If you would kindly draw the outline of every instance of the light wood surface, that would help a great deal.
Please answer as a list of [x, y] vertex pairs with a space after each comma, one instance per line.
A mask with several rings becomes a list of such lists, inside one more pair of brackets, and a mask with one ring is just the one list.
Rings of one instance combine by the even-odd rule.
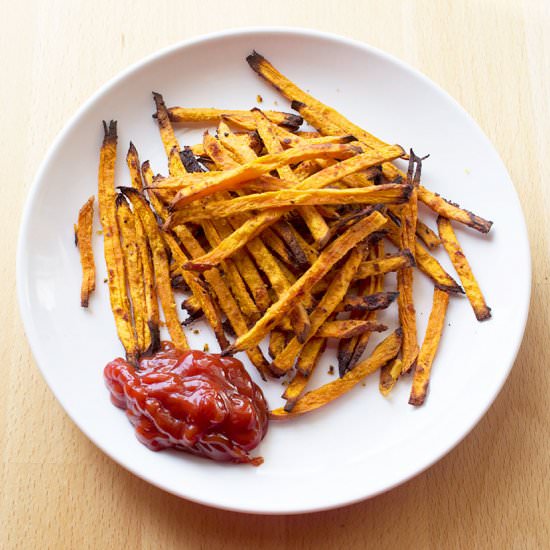
[[[542, 548], [550, 546], [550, 414], [549, 277], [550, 139], [550, 2], [546, 0], [460, 0], [452, 1], [374, 0], [355, 2], [346, 0], [170, 1], [120, 0], [21, 2], [0, 1], [3, 22], [0, 37], [0, 155], [4, 177], [0, 207], [2, 253], [0, 303], [3, 318], [0, 336], [0, 449], [1, 455], [0, 548], [372, 548]], [[132, 476], [96, 449], [68, 419], [37, 371], [24, 336], [15, 296], [15, 249], [20, 218], [26, 195], [39, 163], [56, 134], [83, 101], [118, 71], [160, 48], [201, 33], [249, 25], [282, 25], [312, 27], [359, 39], [390, 52], [418, 68], [453, 95], [473, 115], [495, 145], [507, 165], [527, 215], [534, 266], [532, 308], [523, 345], [511, 375], [496, 403], [465, 441], [431, 469], [401, 487], [369, 501], [335, 511], [295, 517], [258, 517], [209, 509], [171, 496]], [[513, 293], [513, 265], [507, 275]]]

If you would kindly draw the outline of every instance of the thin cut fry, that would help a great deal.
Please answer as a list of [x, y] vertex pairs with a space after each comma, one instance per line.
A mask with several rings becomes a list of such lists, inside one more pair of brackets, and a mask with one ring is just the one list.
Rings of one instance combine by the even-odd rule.
[[126, 159], [127, 164], [130, 174], [131, 178], [132, 186], [133, 187], [141, 193], [143, 189], [143, 184], [140, 169], [140, 163], [139, 156], [137, 150], [131, 141], [130, 144]]
[[273, 330], [270, 335], [270, 338], [268, 351], [271, 358], [274, 359], [284, 348], [286, 344], [286, 335], [284, 331], [278, 330]]
[[416, 236], [420, 238], [428, 248], [432, 250], [438, 247], [442, 243], [437, 235], [432, 229], [419, 219], [417, 219], [416, 232]]
[[172, 340], [177, 348], [185, 350], [189, 348], [188, 344], [177, 314], [176, 306], [170, 283], [170, 273], [165, 245], [163, 238], [154, 215], [141, 195], [134, 188], [122, 188], [123, 193], [131, 202], [144, 227], [152, 254], [156, 287], [165, 318], [166, 324]]
[[248, 333], [238, 338], [228, 351], [232, 353], [249, 347], [259, 342], [271, 328], [277, 325], [284, 315], [296, 305], [304, 294], [309, 292], [314, 285], [329, 271], [332, 266], [344, 256], [347, 252], [371, 233], [382, 227], [386, 223], [386, 218], [378, 212], [374, 212], [369, 216], [359, 221], [345, 233], [326, 247], [319, 256], [316, 262], [279, 299], [276, 303], [271, 306], [264, 315]]
[[191, 221], [195, 222], [200, 220], [221, 217], [227, 217], [255, 210], [261, 210], [285, 207], [289, 210], [301, 205], [349, 205], [400, 204], [409, 199], [411, 192], [411, 186], [399, 184], [388, 184], [360, 189], [319, 189], [307, 190], [289, 189], [243, 196], [229, 200], [215, 201], [203, 204], [191, 205], [181, 211], [174, 212], [170, 218], [169, 224], [172, 226]]
[[316, 334], [317, 337], [328, 338], [336, 338], [340, 339], [354, 337], [367, 331], [372, 332], [384, 332], [388, 327], [384, 324], [363, 320], [349, 320], [345, 320], [327, 321], [320, 327]]
[[333, 312], [346, 294], [364, 254], [363, 247], [357, 247], [350, 252], [348, 258], [340, 271], [339, 276], [334, 279], [329, 286], [322, 299], [311, 313], [310, 318], [311, 329], [308, 337], [304, 342], [300, 342], [296, 337], [292, 339], [282, 352], [276, 357], [271, 366], [272, 371], [282, 374], [291, 369], [296, 359], [307, 340], [316, 334], [319, 329]]
[[356, 365], [355, 368], [346, 373], [343, 377], [328, 383], [315, 390], [308, 392], [302, 397], [298, 399], [290, 413], [281, 408], [272, 411], [270, 417], [273, 419], [282, 419], [286, 417], [292, 417], [312, 411], [321, 407], [329, 403], [350, 390], [364, 378], [373, 373], [394, 358], [400, 350], [401, 344], [401, 330], [398, 329], [379, 344], [375, 349], [370, 357]]
[[370, 276], [388, 273], [393, 271], [397, 271], [406, 267], [414, 267], [415, 265], [414, 259], [409, 250], [402, 250], [394, 254], [389, 255], [381, 259], [370, 260], [361, 263], [357, 272], [356, 277], [358, 279], [365, 279]]
[[98, 181], [98, 199], [100, 219], [103, 231], [105, 263], [107, 267], [110, 302], [119, 338], [125, 350], [128, 361], [136, 363], [138, 357], [136, 336], [131, 321], [130, 303], [126, 288], [126, 275], [115, 210], [115, 178], [114, 173], [116, 157], [117, 140], [116, 121], [111, 121], [108, 127], [104, 121], [104, 138], [100, 153], [100, 157]]
[[153, 97], [156, 107], [156, 116], [162, 140], [165, 150], [167, 158], [170, 158], [171, 151], [175, 148], [179, 151], [179, 145], [174, 133], [172, 126], [168, 117], [166, 106], [162, 95], [156, 92], [153, 92]]
[[488, 320], [491, 316], [491, 308], [487, 306], [484, 297], [453, 229], [450, 221], [443, 217], [439, 216], [437, 222], [439, 233], [442, 243], [450, 258], [464, 288], [466, 294], [471, 304], [478, 321]]
[[370, 294], [354, 296], [350, 296], [343, 299], [337, 311], [372, 311], [386, 309], [397, 299], [399, 292], [386, 291], [384, 292], [377, 292]]
[[196, 177], [183, 176], [169, 178], [163, 184], [167, 186], [182, 186], [172, 201], [170, 206], [173, 211], [193, 201], [219, 192], [237, 189], [245, 182], [277, 169], [282, 166], [314, 158], [348, 158], [363, 152], [359, 147], [349, 145], [327, 144], [315, 144], [287, 150], [281, 153], [259, 157], [255, 160], [233, 169], [216, 174], [208, 174], [197, 181]]
[[380, 369], [380, 373], [379, 390], [382, 395], [387, 396], [393, 388], [396, 382], [401, 374], [402, 366], [402, 362], [400, 358], [396, 358], [384, 366]]
[[[168, 109], [168, 114], [171, 121], [177, 123], [199, 122], [216, 124], [220, 121], [222, 117], [226, 117], [236, 124], [248, 130], [255, 130], [256, 126], [254, 118], [250, 111], [229, 109], [193, 108], [172, 107]], [[287, 127], [291, 129], [296, 129], [302, 124], [303, 120], [300, 116], [294, 114], [268, 110], [263, 113], [275, 124]]]
[[445, 317], [449, 299], [449, 294], [437, 288], [434, 288], [433, 303], [424, 340], [419, 355], [414, 375], [409, 404], [419, 406], [423, 404], [427, 393], [433, 360], [436, 354], [444, 325]]
[[118, 195], [116, 201], [116, 215], [122, 246], [129, 294], [131, 299], [133, 324], [137, 340], [138, 354], [141, 355], [150, 348], [151, 338], [147, 321], [147, 313], [143, 283], [143, 270], [137, 242], [135, 216], [123, 195]]
[[304, 391], [312, 373], [317, 365], [325, 348], [326, 342], [323, 338], [313, 338], [305, 345], [297, 360], [297, 364], [300, 370], [297, 370], [282, 396], [286, 401], [284, 408], [286, 412], [290, 412], [298, 399]]
[[467, 210], [461, 209], [459, 206], [444, 199], [437, 194], [429, 190], [422, 186], [418, 186], [418, 198], [440, 216], [457, 221], [473, 228], [483, 233], [489, 233], [493, 222], [480, 217]]
[[74, 227], [75, 235], [75, 243], [79, 249], [82, 272], [82, 278], [80, 298], [81, 307], [87, 308], [89, 304], [89, 298], [91, 294], [95, 289], [95, 265], [92, 244], [93, 222], [93, 212], [94, 196], [91, 196], [84, 205], [80, 209], [77, 223]]

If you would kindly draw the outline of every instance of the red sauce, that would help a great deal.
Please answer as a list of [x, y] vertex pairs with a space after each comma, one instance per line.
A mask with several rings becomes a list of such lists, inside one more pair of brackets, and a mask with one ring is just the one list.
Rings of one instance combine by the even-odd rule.
[[168, 448], [174, 448], [220, 461], [260, 464], [264, 461], [261, 457], [251, 458], [248, 453], [256, 448], [266, 434], [268, 423], [268, 408], [261, 389], [253, 382], [240, 361], [234, 358], [197, 351], [179, 351], [170, 342], [164, 342], [159, 352], [153, 356], [141, 360], [137, 369], [122, 358], [115, 359], [105, 367], [104, 374], [113, 404], [125, 410], [130, 421], [135, 428], [138, 439], [149, 448], [156, 451]]

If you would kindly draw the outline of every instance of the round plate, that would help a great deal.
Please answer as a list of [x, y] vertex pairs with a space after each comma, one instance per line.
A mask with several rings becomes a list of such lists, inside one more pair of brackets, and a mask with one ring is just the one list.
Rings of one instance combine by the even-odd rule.
[[[142, 61], [104, 86], [80, 110], [57, 138], [34, 181], [24, 213], [18, 250], [18, 292], [23, 321], [36, 360], [52, 391], [75, 423], [98, 446], [121, 465], [147, 481], [176, 495], [219, 508], [258, 513], [294, 513], [326, 509], [362, 500], [403, 482], [437, 461], [470, 431], [495, 399], [512, 366], [523, 335], [530, 296], [530, 255], [524, 219], [515, 189], [499, 157], [478, 126], [458, 104], [426, 77], [390, 56], [364, 44], [318, 32], [290, 29], [250, 29], [215, 34], [182, 43]], [[100, 236], [96, 237], [97, 286], [88, 311], [79, 307], [80, 266], [72, 231], [79, 207], [96, 191], [98, 153], [102, 137], [101, 120], [118, 119], [119, 131], [118, 185], [129, 183], [124, 157], [131, 138], [144, 160], [149, 158], [155, 171], [166, 173], [166, 162], [154, 119], [151, 90], [162, 92], [169, 105], [250, 109], [261, 94], [264, 108], [289, 110], [288, 103], [249, 69], [244, 57], [255, 48], [291, 79], [377, 136], [431, 156], [424, 164], [423, 178], [425, 186], [496, 222], [488, 237], [458, 226], [458, 235], [494, 315], [490, 322], [477, 323], [466, 297], [452, 297], [426, 404], [416, 410], [407, 404], [411, 378], [400, 380], [388, 398], [379, 395], [377, 375], [318, 412], [284, 423], [273, 423], [258, 452], [266, 459], [261, 467], [221, 464], [176, 452], [151, 452], [137, 441], [124, 413], [111, 405], [101, 376], [104, 364], [122, 353], [109, 307]], [[433, 286], [421, 273], [414, 279], [420, 339], [423, 335], [430, 309]], [[189, 333], [191, 344], [200, 349], [206, 341], [212, 350], [218, 348], [208, 328], [199, 325], [200, 334]], [[332, 378], [327, 371], [335, 356], [332, 348], [318, 368], [311, 387]], [[271, 407], [280, 406], [281, 384], [275, 381], [263, 385]], [[182, 145], [200, 141], [198, 128], [178, 131]], [[450, 273], [454, 273], [442, 250], [436, 255]], [[433, 216], [422, 210], [423, 218], [435, 229]]]

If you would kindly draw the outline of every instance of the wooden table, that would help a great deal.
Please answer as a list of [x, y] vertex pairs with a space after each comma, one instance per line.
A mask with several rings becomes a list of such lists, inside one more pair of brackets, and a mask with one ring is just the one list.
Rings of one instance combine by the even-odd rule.
[[[550, 4], [548, 0], [366, 1], [191, 1], [93, 0], [1, 3], [0, 64], [0, 152], [4, 177], [1, 208], [3, 257], [0, 293], [3, 327], [1, 332], [0, 437], [1, 447], [0, 548], [375, 548], [537, 548], [550, 546], [550, 352], [548, 328], [550, 321], [550, 224], [547, 220], [550, 203], [550, 36]], [[295, 517], [258, 517], [209, 509], [171, 496], [132, 476], [96, 449], [69, 420], [52, 395], [35, 366], [24, 335], [15, 298], [15, 250], [21, 212], [33, 176], [50, 143], [77, 107], [107, 80], [132, 63], [162, 47], [198, 34], [231, 27], [268, 24], [302, 26], [332, 31], [370, 43], [408, 61], [450, 92], [475, 118], [498, 149], [513, 178], [528, 220], [534, 266], [532, 308], [525, 339], [511, 376], [493, 407], [465, 441], [431, 469], [399, 488], [371, 500], [335, 511]], [[510, 265], [510, 287], [513, 293], [513, 269]]]

